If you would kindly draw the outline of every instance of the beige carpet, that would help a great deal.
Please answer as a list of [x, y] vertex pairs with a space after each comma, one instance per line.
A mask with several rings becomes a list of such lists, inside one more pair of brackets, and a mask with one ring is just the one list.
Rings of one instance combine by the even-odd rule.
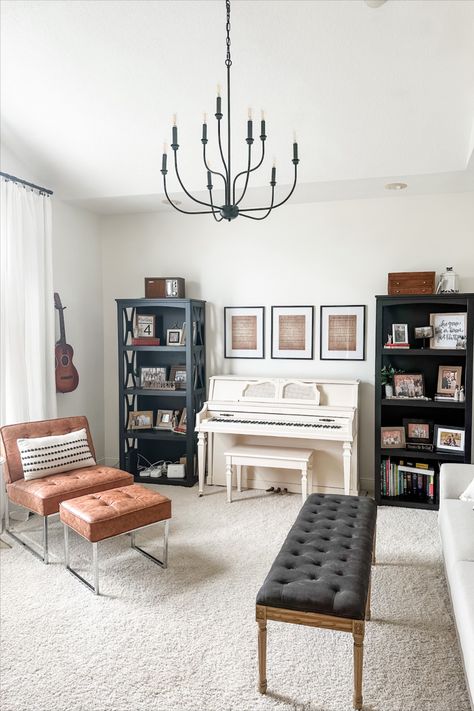
[[[170, 539], [170, 567], [164, 571], [130, 549], [128, 536], [103, 544], [101, 552], [101, 580], [104, 596], [97, 598], [67, 573], [58, 561], [46, 567], [17, 545], [1, 552], [2, 711], [260, 711], [269, 710], [316, 711], [349, 711], [352, 707], [352, 638], [345, 634], [269, 622], [268, 649], [269, 694], [264, 698], [257, 693], [255, 596], [300, 506], [299, 495], [280, 496], [253, 491], [227, 506], [223, 489], [213, 488], [200, 500], [195, 489], [156, 487], [173, 498], [173, 518]], [[364, 666], [364, 698], [366, 711], [468, 711], [469, 706], [440, 555], [435, 513], [382, 507], [379, 511], [378, 536], [378, 563], [373, 576], [372, 621], [367, 624]], [[51, 549], [62, 555], [61, 524], [52, 522]], [[88, 561], [86, 543], [74, 539], [74, 561]], [[37, 521], [31, 535], [40, 535]]]

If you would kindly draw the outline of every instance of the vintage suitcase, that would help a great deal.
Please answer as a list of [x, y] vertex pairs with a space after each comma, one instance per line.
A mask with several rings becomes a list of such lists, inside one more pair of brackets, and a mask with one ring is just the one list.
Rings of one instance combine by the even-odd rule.
[[402, 295], [431, 294], [435, 293], [435, 282], [436, 272], [403, 272], [399, 273], [388, 273], [388, 295]]
[[145, 298], [185, 298], [185, 279], [176, 277], [155, 278], [145, 277]]

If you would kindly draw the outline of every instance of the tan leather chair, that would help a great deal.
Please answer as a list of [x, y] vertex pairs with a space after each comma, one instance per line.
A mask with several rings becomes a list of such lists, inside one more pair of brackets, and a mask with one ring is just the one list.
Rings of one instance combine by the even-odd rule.
[[[3, 469], [6, 486], [5, 509], [5, 529], [8, 534], [46, 564], [48, 563], [48, 516], [59, 513], [59, 506], [62, 501], [97, 492], [133, 484], [133, 476], [127, 472], [115, 468], [99, 465], [72, 470], [62, 474], [50, 475], [39, 479], [25, 480], [17, 440], [21, 438], [31, 438], [65, 434], [85, 428], [91, 452], [95, 459], [95, 453], [87, 418], [80, 416], [8, 425], [0, 428], [2, 454], [5, 458]], [[41, 555], [10, 529], [9, 514], [9, 500], [43, 517], [43, 551]]]

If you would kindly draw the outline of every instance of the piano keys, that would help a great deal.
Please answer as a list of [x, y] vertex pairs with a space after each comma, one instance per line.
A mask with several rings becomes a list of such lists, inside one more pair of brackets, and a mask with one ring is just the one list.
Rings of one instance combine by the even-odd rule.
[[[314, 449], [314, 469], [313, 480], [315, 490], [330, 493], [358, 494], [359, 482], [357, 463], [357, 417], [359, 380], [248, 378], [236, 376], [215, 376], [210, 378], [209, 399], [195, 418], [198, 439], [199, 496], [203, 493], [207, 453], [208, 483], [225, 484], [224, 449], [232, 443], [261, 443], [269, 446], [273, 440], [276, 446], [297, 446], [301, 439], [301, 447]], [[271, 482], [260, 480], [254, 488], [260, 488]]]

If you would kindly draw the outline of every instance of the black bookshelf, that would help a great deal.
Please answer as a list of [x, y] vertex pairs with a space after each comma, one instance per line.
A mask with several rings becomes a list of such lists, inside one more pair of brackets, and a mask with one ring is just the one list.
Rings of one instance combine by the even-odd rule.
[[[439, 506], [439, 467], [444, 462], [470, 463], [472, 455], [473, 360], [474, 320], [474, 294], [453, 294], [392, 296], [377, 296], [376, 313], [375, 406], [375, 496], [378, 504], [436, 510]], [[429, 420], [439, 425], [465, 428], [465, 448], [463, 453], [381, 448], [381, 426], [403, 426], [403, 418], [413, 418]], [[438, 368], [442, 365], [462, 366], [462, 381], [465, 393], [465, 402], [425, 400], [386, 399], [381, 381], [381, 368], [390, 364], [397, 370], [423, 374], [425, 383], [425, 395], [433, 399], [437, 389]], [[414, 327], [430, 325], [430, 313], [467, 313], [467, 349], [444, 349], [420, 348], [414, 337]], [[415, 493], [393, 496], [385, 494], [382, 466], [388, 458], [392, 464], [411, 463], [426, 464], [435, 470], [432, 498], [419, 490]], [[383, 347], [394, 323], [407, 323], [409, 328], [410, 349], [392, 349]], [[420, 469], [420, 478], [424, 470]]]
[[[119, 433], [120, 467], [134, 474], [136, 480], [141, 482], [189, 486], [193, 486], [197, 480], [197, 438], [195, 432], [195, 414], [202, 408], [205, 398], [206, 376], [205, 329], [205, 301], [190, 299], [142, 299], [117, 299], [119, 386]], [[164, 430], [127, 430], [129, 413], [138, 410], [153, 411], [155, 420], [158, 410], [181, 410], [186, 407], [187, 421], [185, 434]], [[140, 387], [140, 367], [164, 367], [168, 369], [176, 365], [186, 366], [186, 387], [178, 390], [153, 390]], [[143, 463], [145, 459], [152, 463], [162, 460], [176, 462], [185, 455], [186, 460], [186, 478], [156, 477], [144, 477], [137, 474], [137, 463]], [[132, 345], [133, 330], [136, 313], [156, 316], [156, 337], [160, 338], [160, 346]], [[166, 330], [179, 327], [186, 323], [186, 345], [166, 346]]]

